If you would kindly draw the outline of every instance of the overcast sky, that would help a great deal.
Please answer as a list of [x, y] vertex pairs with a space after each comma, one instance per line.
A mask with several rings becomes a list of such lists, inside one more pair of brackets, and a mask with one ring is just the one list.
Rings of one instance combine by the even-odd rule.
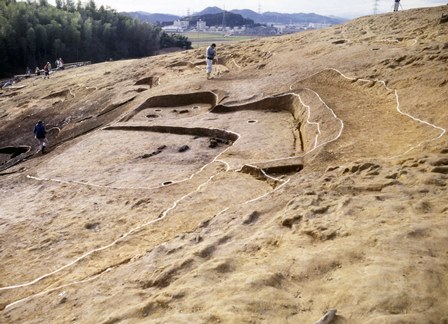
[[[102, 5], [107, 6], [118, 11], [142, 11], [152, 13], [167, 13], [182, 16], [203, 10], [207, 7], [214, 6], [227, 10], [238, 9], [249, 9], [258, 12], [274, 11], [284, 13], [314, 13], [322, 15], [330, 15], [348, 18], [354, 18], [360, 16], [373, 14], [375, 2], [377, 2], [378, 13], [383, 13], [392, 11], [394, 0], [337, 0], [339, 1], [331, 0], [125, 0], [94, 0], [98, 6]], [[446, 5], [448, 0], [401, 0], [401, 5], [403, 9], [409, 9], [413, 8]], [[48, 1], [54, 5], [54, 0]]]

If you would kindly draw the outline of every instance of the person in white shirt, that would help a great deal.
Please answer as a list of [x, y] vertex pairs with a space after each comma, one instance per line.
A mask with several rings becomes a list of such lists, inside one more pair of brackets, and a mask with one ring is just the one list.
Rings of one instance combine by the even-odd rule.
[[207, 79], [211, 79], [212, 67], [215, 58], [215, 56], [217, 60], [216, 53], [216, 45], [217, 44], [213, 43], [206, 49], [206, 65]]

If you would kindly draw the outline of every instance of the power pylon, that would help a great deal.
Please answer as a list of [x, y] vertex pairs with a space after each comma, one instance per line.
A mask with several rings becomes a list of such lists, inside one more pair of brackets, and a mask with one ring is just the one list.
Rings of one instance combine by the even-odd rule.
[[225, 5], [224, 7], [223, 13], [222, 24], [223, 32], [225, 35], [226, 29], [226, 16]]
[[373, 13], [375, 15], [377, 14], [378, 10], [378, 4], [379, 0], [374, 0]]

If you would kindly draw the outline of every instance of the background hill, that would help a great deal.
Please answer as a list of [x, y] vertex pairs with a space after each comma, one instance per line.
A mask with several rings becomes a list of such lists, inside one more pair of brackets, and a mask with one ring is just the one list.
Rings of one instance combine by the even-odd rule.
[[[213, 80], [206, 80], [204, 48], [138, 59], [106, 62], [53, 73], [49, 79], [31, 78], [0, 90], [0, 323], [214, 323], [314, 323], [330, 309], [338, 310], [332, 323], [445, 323], [448, 319], [448, 232], [448, 149], [446, 105], [448, 94], [448, 5], [363, 17], [331, 28], [217, 46], [219, 61], [214, 65]], [[50, 145], [42, 156], [31, 131], [39, 118], [46, 123]]]
[[261, 23], [265, 24], [269, 23], [290, 24], [295, 24], [299, 23], [304, 24], [310, 23], [331, 24], [339, 24], [347, 21], [347, 19], [332, 17], [324, 16], [313, 13], [297, 13], [289, 14], [273, 12], [265, 12], [261, 14], [255, 12], [250, 10], [231, 10], [231, 12], [242, 15], [243, 17], [248, 18], [253, 20], [257, 23]]
[[137, 12], [129, 12], [123, 13], [132, 17], [133, 18], [138, 19], [145, 22], [153, 23], [157, 23], [172, 22], [181, 18], [179, 16], [167, 14], [153, 13], [148, 13], [139, 11]]
[[[256, 23], [266, 24], [267, 23], [276, 23], [283, 24], [300, 23], [305, 24], [310, 23], [333, 24], [339, 24], [348, 20], [341, 18], [324, 16], [313, 13], [300, 13], [288, 14], [272, 12], [267, 12], [260, 14], [248, 9], [243, 9], [241, 10], [231, 10], [227, 12], [237, 15], [241, 15], [243, 18], [252, 20]], [[131, 17], [141, 19], [142, 21], [159, 22], [174, 21], [183, 17], [177, 16], [145, 13], [143, 12], [138, 12], [136, 13], [128, 13]], [[192, 14], [192, 17], [207, 16], [217, 16], [223, 12], [224, 10], [218, 7], [208, 7], [201, 11]]]
[[207, 15], [214, 14], [218, 14], [223, 12], [224, 10], [218, 7], [214, 6], [215, 7], [208, 7], [199, 12], [194, 13], [193, 16]]

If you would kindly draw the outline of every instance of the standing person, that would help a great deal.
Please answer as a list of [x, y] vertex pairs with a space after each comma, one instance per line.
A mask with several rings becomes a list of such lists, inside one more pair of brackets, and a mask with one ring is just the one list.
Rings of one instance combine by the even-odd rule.
[[394, 8], [394, 12], [398, 11], [399, 9], [400, 4], [400, 0], [395, 0]]
[[216, 45], [217, 44], [213, 43], [206, 49], [206, 65], [207, 79], [211, 79], [211, 75], [213, 62], [216, 56]]
[[59, 69], [64, 70], [64, 60], [63, 62], [62, 58], [59, 58]]
[[51, 66], [50, 62], [47, 62], [45, 66], [44, 67], [44, 79], [47, 78], [49, 78], [50, 70], [51, 70]]
[[47, 78], [49, 78], [49, 76], [52, 70], [52, 66], [50, 62], [47, 62], [46, 67], [47, 65]]
[[41, 153], [44, 154], [45, 152], [45, 148], [48, 144], [48, 141], [46, 137], [46, 133], [47, 133], [43, 122], [40, 119], [36, 125], [35, 124], [34, 131], [35, 137], [39, 144], [39, 151], [43, 152]]

